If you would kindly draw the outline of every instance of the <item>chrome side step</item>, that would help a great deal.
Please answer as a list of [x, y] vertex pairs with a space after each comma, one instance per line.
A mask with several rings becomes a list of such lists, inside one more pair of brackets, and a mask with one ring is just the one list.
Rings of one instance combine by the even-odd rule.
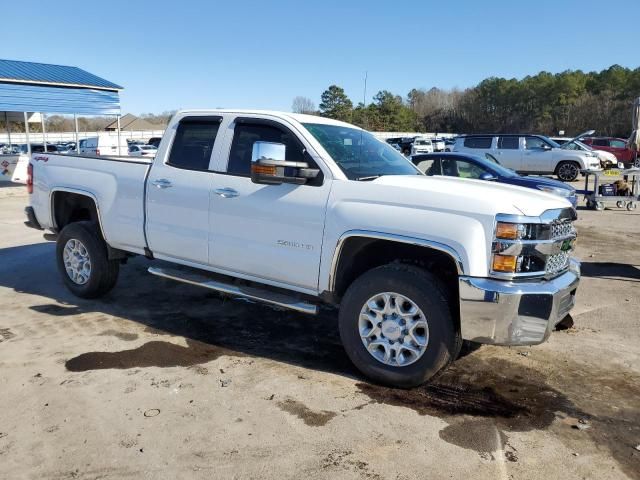
[[317, 306], [313, 304], [302, 300], [294, 296], [262, 289], [257, 287], [238, 285], [215, 279], [207, 275], [170, 268], [149, 267], [148, 272], [154, 275], [193, 285], [215, 290], [219, 292], [233, 296], [245, 298], [287, 309], [293, 310], [312, 315], [316, 315], [318, 310]]

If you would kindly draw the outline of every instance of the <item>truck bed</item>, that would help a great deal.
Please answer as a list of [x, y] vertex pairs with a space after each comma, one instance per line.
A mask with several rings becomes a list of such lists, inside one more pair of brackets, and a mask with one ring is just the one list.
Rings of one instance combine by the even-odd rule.
[[112, 247], [143, 254], [146, 245], [144, 231], [144, 198], [145, 180], [151, 165], [151, 159], [132, 157], [98, 156], [39, 153], [32, 155], [31, 164], [33, 165], [34, 189], [31, 202], [37, 219], [43, 228], [55, 228], [55, 220], [52, 214], [53, 197], [58, 192], [80, 193], [91, 196], [99, 206], [98, 213], [105, 239]]

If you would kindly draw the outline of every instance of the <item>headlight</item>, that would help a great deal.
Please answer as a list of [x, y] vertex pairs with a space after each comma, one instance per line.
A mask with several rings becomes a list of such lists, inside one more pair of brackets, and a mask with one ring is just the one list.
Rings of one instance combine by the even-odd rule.
[[[495, 276], [511, 278], [521, 276], [534, 276], [559, 273], [568, 267], [569, 261], [569, 253], [573, 248], [576, 235], [570, 219], [565, 217], [550, 221], [550, 223], [519, 223], [499, 220], [505, 216], [499, 215], [495, 227], [494, 239], [492, 243], [491, 270]], [[567, 192], [571, 190], [558, 189]]]
[[572, 191], [568, 189], [558, 187], [554, 187], [546, 185], [537, 185], [537, 188], [542, 191], [563, 197], [569, 197], [572, 195]]

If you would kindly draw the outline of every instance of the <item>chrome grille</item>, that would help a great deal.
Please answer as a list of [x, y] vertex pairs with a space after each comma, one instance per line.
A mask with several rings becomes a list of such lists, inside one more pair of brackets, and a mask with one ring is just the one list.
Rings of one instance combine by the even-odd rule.
[[572, 222], [569, 220], [564, 220], [566, 221], [551, 224], [550, 235], [551, 239], [559, 238], [568, 236], [574, 233], [574, 228]]
[[554, 274], [559, 272], [563, 270], [568, 267], [570, 257], [568, 252], [559, 252], [561, 253], [550, 255], [547, 259], [545, 271], [548, 274]]

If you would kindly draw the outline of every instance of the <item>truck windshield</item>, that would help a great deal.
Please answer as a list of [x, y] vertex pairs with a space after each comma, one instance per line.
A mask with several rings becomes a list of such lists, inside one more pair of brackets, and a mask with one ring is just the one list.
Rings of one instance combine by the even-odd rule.
[[350, 180], [367, 180], [386, 175], [423, 175], [420, 171], [406, 158], [388, 144], [377, 139], [369, 133], [363, 130], [334, 125], [305, 123], [305, 128], [313, 135]]

